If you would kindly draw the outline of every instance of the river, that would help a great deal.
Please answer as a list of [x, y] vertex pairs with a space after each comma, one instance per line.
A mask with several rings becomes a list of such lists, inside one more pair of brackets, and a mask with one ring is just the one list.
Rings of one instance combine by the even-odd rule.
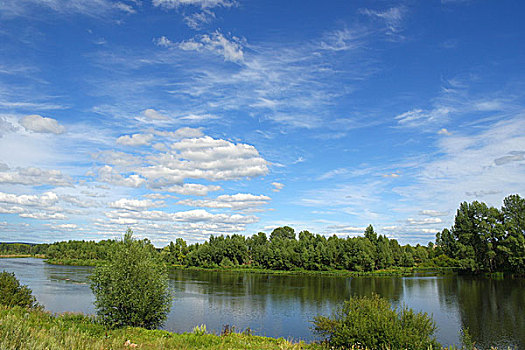
[[[467, 327], [478, 348], [483, 349], [493, 345], [503, 349], [508, 348], [525, 349], [525, 279], [494, 279], [461, 276], [365, 277], [340, 277], [316, 275], [278, 275], [226, 272], [173, 270], [170, 274], [170, 284], [175, 296], [172, 308], [164, 328], [176, 332], [190, 332], [195, 325], [206, 324], [208, 331], [219, 333], [224, 325], [235, 326], [237, 330], [251, 329], [254, 334], [298, 340], [311, 341], [317, 339], [311, 331], [311, 321], [316, 314], [328, 315], [345, 300], [354, 295], [369, 295], [374, 292], [390, 300], [395, 307], [403, 305], [432, 315], [438, 327], [437, 340], [444, 345], [460, 344], [459, 334], [462, 327]], [[88, 278], [93, 268], [83, 267], [48, 265], [42, 259], [27, 258], [0, 259], [0, 269], [15, 273], [21, 283], [29, 286], [39, 302], [52, 312], [73, 312], [94, 313], [93, 300]]]

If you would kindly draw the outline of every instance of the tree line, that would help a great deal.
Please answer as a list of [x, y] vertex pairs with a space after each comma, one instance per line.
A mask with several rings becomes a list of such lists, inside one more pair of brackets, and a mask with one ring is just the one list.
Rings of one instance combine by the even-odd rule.
[[[295, 232], [293, 228], [286, 226], [274, 229], [269, 236], [262, 231], [249, 237], [239, 234], [211, 236], [207, 242], [188, 245], [182, 238], [178, 238], [167, 246], [156, 250], [167, 264], [210, 268], [239, 266], [275, 270], [345, 270], [362, 272], [401, 267], [455, 267], [476, 273], [502, 271], [506, 272], [525, 273], [525, 200], [518, 195], [510, 195], [504, 199], [504, 206], [500, 209], [487, 206], [484, 202], [461, 203], [455, 217], [453, 226], [438, 233], [435, 242], [430, 242], [426, 245], [400, 245], [398, 241], [376, 233], [372, 225], [367, 226], [363, 236], [342, 238], [335, 236], [327, 237], [307, 231]], [[115, 246], [116, 240], [104, 240], [99, 242], [89, 241], [69, 241], [50, 244], [25, 245], [0, 244], [0, 254], [40, 254], [52, 259], [107, 260]], [[151, 244], [146, 238], [146, 243]]]

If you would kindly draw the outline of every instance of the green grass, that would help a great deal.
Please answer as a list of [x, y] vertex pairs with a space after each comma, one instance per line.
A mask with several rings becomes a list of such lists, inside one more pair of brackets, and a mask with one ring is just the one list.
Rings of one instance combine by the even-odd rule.
[[105, 260], [91, 259], [74, 259], [68, 258], [60, 259], [54, 258], [50, 258], [45, 260], [46, 263], [54, 265], [80, 266], [96, 266], [103, 265], [107, 262]]
[[261, 268], [256, 268], [247, 266], [227, 267], [203, 268], [205, 267], [189, 267], [178, 265], [174, 265], [170, 268], [177, 269], [181, 269], [197, 271], [220, 271], [243, 272], [280, 275], [317, 275], [340, 276], [346, 277], [367, 276], [410, 276], [416, 273], [422, 274], [441, 275], [455, 272], [453, 268], [431, 267], [395, 267], [388, 269], [361, 272], [357, 271], [341, 270], [331, 269], [333, 270], [305, 270], [301, 269], [291, 270], [273, 270]]
[[[111, 330], [95, 322], [94, 318], [83, 314], [69, 313], [55, 315], [45, 311], [27, 309], [19, 307], [8, 308], [0, 305], [0, 350], [16, 349], [21, 350], [116, 350], [143, 349], [154, 350], [181, 349], [185, 350], [204, 349], [234, 350], [238, 349], [255, 350], [280, 349], [301, 350], [322, 350], [335, 349], [322, 344], [301, 342], [295, 343], [282, 338], [277, 339], [233, 332], [226, 335], [204, 334], [197, 329], [196, 333], [184, 333], [180, 334], [159, 330], [147, 330], [143, 328], [130, 327]], [[452, 346], [441, 350], [452, 350], [467, 349]], [[351, 346], [351, 350], [368, 350], [358, 346]]]
[[[66, 349], [100, 350], [107, 349], [210, 349], [321, 349], [320, 345], [314, 344], [294, 343], [281, 338], [277, 339], [236, 333], [221, 336], [212, 334], [198, 334], [188, 333], [178, 334], [160, 330], [149, 330], [129, 327], [120, 329], [110, 330], [97, 323], [90, 317], [80, 314], [73, 314], [53, 315], [45, 311], [23, 309], [19, 307], [9, 308], [0, 306], [0, 349], [51, 349], [55, 350]], [[128, 344], [137, 344], [135, 347]]]

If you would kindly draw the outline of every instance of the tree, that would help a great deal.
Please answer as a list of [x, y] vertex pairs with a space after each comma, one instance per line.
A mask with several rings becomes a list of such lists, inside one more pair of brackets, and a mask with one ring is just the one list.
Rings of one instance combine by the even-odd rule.
[[29, 287], [20, 284], [14, 273], [10, 273], [3, 271], [0, 275], [0, 305], [9, 306], [7, 307], [17, 306], [29, 308], [38, 308], [39, 306]]
[[500, 248], [508, 269], [521, 273], [525, 272], [525, 199], [520, 197], [519, 195], [510, 195], [504, 199], [504, 205], [501, 210], [502, 212], [504, 224], [504, 228], [506, 232], [506, 236]]
[[137, 240], [132, 237], [132, 231], [128, 229], [123, 239], [116, 244], [113, 251], [108, 256], [108, 261], [107, 265], [96, 267], [91, 277], [91, 288], [96, 298], [95, 303], [97, 314], [103, 323], [111, 327], [135, 326], [150, 329], [158, 328], [165, 321], [171, 305], [171, 294], [168, 288], [168, 278], [166, 269], [155, 249], [148, 240]]
[[403, 349], [414, 350], [434, 348], [441, 348], [434, 336], [436, 329], [435, 322], [425, 313], [416, 313], [411, 309], [405, 307], [398, 309], [392, 309], [388, 301], [375, 294], [370, 297], [353, 297], [349, 301], [345, 301], [343, 306], [338, 310], [332, 318], [321, 316], [315, 316], [313, 323], [315, 332], [325, 337], [330, 346], [337, 348], [359, 348], [399, 350]]
[[273, 230], [270, 236], [270, 240], [273, 241], [280, 239], [290, 239], [294, 240], [295, 238], [295, 234], [294, 229], [288, 226], [283, 226], [285, 227], [280, 227]]

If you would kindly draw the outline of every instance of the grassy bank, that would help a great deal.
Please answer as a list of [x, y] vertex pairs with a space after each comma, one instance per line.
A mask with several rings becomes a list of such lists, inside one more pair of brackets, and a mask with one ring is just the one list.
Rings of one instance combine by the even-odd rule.
[[[370, 276], [393, 276], [395, 277], [410, 276], [417, 274], [441, 275], [454, 273], [456, 269], [448, 267], [394, 267], [387, 269], [368, 271], [328, 270], [306, 270], [302, 269], [286, 270], [273, 270], [253, 267], [248, 265], [231, 267], [198, 267], [179, 265], [169, 265], [170, 269], [197, 271], [234, 272], [255, 273], [262, 274], [285, 275], [314, 275], [337, 276], [347, 277]], [[57, 265], [78, 266], [96, 266], [103, 265], [106, 261], [93, 259], [47, 259], [46, 263]]]
[[288, 270], [274, 270], [240, 266], [238, 267], [216, 267], [212, 268], [196, 267], [189, 267], [178, 265], [174, 265], [169, 268], [193, 271], [241, 272], [280, 275], [315, 275], [336, 276], [347, 277], [370, 276], [392, 276], [396, 277], [411, 276], [415, 274], [441, 275], [455, 273], [455, 268], [446, 268], [434, 267], [430, 268], [426, 267], [416, 267], [406, 268], [398, 267], [387, 269], [371, 271], [363, 271], [333, 270]]
[[107, 262], [103, 260], [91, 259], [71, 259], [67, 258], [69, 259], [46, 259], [46, 263], [54, 265], [78, 266], [96, 266], [103, 265]]
[[33, 311], [17, 307], [11, 308], [0, 306], [0, 349], [81, 349], [85, 350], [116, 349], [219, 349], [320, 349], [318, 344], [293, 343], [282, 338], [278, 339], [235, 333], [225, 335], [201, 334], [188, 333], [178, 334], [165, 331], [130, 327], [121, 329], [109, 330], [94, 322], [92, 318], [81, 314], [65, 314], [56, 316], [46, 312], [37, 310]]

